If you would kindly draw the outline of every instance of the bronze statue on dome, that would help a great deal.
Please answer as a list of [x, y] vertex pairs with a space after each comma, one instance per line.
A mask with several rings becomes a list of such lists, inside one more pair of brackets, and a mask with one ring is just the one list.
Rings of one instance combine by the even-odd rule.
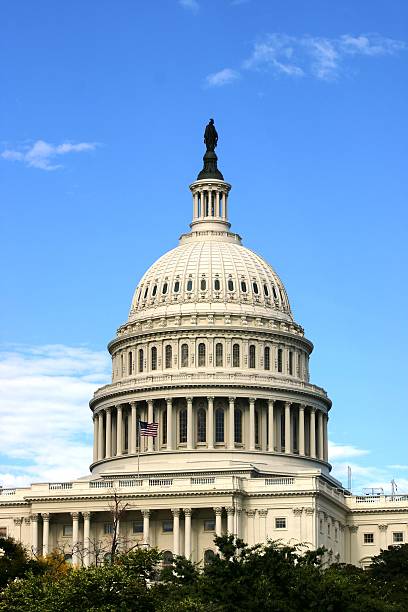
[[217, 146], [218, 138], [218, 134], [215, 128], [214, 123], [214, 119], [211, 118], [205, 129], [204, 138], [204, 142], [206, 145], [207, 151], [212, 151], [213, 153], [216, 146]]

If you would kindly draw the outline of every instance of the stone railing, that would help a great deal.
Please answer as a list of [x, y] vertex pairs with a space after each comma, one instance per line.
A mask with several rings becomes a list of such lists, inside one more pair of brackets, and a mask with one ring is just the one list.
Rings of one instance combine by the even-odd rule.
[[393, 505], [401, 507], [401, 506], [408, 507], [408, 495], [402, 495], [374, 495], [352, 496], [347, 496], [345, 499], [348, 506], [352, 508], [375, 507], [388, 506]]

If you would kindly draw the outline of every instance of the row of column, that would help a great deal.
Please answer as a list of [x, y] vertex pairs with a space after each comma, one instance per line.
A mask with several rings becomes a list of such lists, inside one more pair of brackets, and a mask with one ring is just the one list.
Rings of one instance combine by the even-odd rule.
[[228, 215], [227, 206], [227, 202], [228, 196], [226, 191], [220, 191], [216, 189], [209, 190], [207, 189], [199, 190], [195, 191], [193, 195], [193, 220], [203, 219], [209, 217], [226, 220]]
[[[265, 446], [261, 443], [256, 444], [256, 398], [249, 397], [248, 401], [249, 427], [247, 443], [238, 446], [253, 451], [260, 448], [269, 452], [284, 452], [289, 454], [295, 452], [300, 455], [327, 461], [328, 457], [327, 422], [327, 414], [311, 406], [272, 399], [268, 399], [266, 419], [267, 429]], [[137, 419], [146, 420], [150, 423], [156, 420], [159, 424], [159, 438], [164, 425], [166, 429], [166, 444], [156, 443], [156, 451], [163, 445], [168, 452], [182, 447], [192, 451], [196, 446], [194, 427], [193, 397], [186, 397], [187, 421], [187, 436], [185, 444], [180, 445], [173, 430], [175, 412], [172, 398], [165, 398], [166, 411], [155, 409], [153, 399], [147, 400], [147, 409], [136, 402], [130, 402], [130, 417], [128, 421], [128, 439], [124, 440], [124, 412], [126, 404], [115, 405], [115, 420], [112, 419], [112, 407], [101, 409], [94, 416], [94, 461], [126, 454], [134, 454], [138, 451]], [[236, 449], [235, 413], [236, 397], [229, 397], [226, 424], [225, 448]], [[214, 397], [207, 397], [206, 416], [206, 448], [210, 450], [215, 449]], [[148, 437], [146, 452], [153, 452], [155, 444], [153, 437]], [[257, 436], [263, 438], [261, 430]]]

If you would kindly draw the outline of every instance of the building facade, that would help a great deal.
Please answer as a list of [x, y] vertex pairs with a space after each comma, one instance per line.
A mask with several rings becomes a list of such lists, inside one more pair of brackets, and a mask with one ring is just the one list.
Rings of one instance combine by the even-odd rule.
[[[241, 236], [230, 231], [228, 216], [230, 186], [218, 169], [214, 146], [207, 146], [203, 169], [190, 187], [194, 212], [189, 232], [180, 236], [179, 245], [158, 259], [143, 276], [135, 291], [128, 318], [108, 346], [112, 361], [112, 382], [96, 391], [90, 402], [94, 427], [94, 445], [90, 476], [71, 482], [36, 484], [26, 488], [0, 489], [0, 535], [12, 535], [37, 554], [46, 554], [56, 548], [64, 551], [76, 565], [96, 563], [108, 551], [114, 522], [118, 519], [121, 548], [147, 544], [164, 550], [166, 560], [180, 553], [199, 563], [215, 552], [214, 534], [231, 533], [252, 545], [270, 539], [327, 547], [327, 561], [341, 561], [363, 566], [385, 546], [408, 541], [408, 496], [352, 496], [329, 473], [327, 430], [331, 402], [324, 389], [309, 381], [309, 361], [313, 348], [302, 327], [294, 320], [285, 288], [272, 267], [258, 255], [242, 245]], [[139, 421], [158, 424], [157, 436], [140, 436]]]

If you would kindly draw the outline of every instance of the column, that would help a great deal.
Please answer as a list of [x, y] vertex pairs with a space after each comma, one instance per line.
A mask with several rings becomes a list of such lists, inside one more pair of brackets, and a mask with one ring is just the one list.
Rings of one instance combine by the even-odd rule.
[[173, 411], [172, 398], [168, 398], [166, 399], [167, 407], [167, 442], [166, 446], [167, 450], [173, 450]]
[[192, 512], [191, 508], [184, 508], [185, 522], [185, 550], [184, 554], [187, 560], [188, 559], [189, 559], [191, 555], [191, 516]]
[[89, 568], [90, 562], [90, 548], [91, 544], [90, 539], [90, 522], [91, 512], [83, 512], [84, 524], [84, 566]]
[[121, 406], [120, 404], [116, 406], [117, 412], [117, 418], [116, 431], [117, 435], [116, 448], [116, 454], [117, 456], [122, 455], [123, 450], [122, 449], [122, 427], [123, 423], [122, 414], [122, 404]]
[[106, 419], [105, 440], [105, 450], [106, 448], [105, 456], [108, 458], [112, 456], [112, 428], [111, 411], [111, 407], [107, 407], [105, 411], [106, 415]]
[[93, 418], [94, 428], [93, 449], [93, 460], [95, 463], [98, 459], [98, 423], [99, 423], [97, 415], [94, 415]]
[[282, 452], [282, 410], [280, 406], [279, 409], [275, 411], [276, 413], [276, 435], [275, 433], [276, 441], [276, 447], [278, 452]]
[[324, 453], [324, 449], [323, 428], [323, 414], [321, 410], [319, 410], [318, 413], [318, 457], [319, 459], [323, 459]]
[[214, 508], [215, 518], [215, 529], [216, 535], [217, 537], [221, 537], [222, 533], [222, 507], [216, 507]]
[[220, 217], [220, 195], [218, 189], [216, 192], [216, 197], [215, 212], [215, 216]]
[[39, 551], [38, 550], [38, 514], [34, 514], [29, 518], [31, 518], [32, 534], [32, 551], [33, 555], [37, 555]]
[[176, 508], [171, 510], [173, 517], [173, 555], [177, 557], [180, 553], [180, 548], [179, 550], [180, 544], [180, 509]]
[[268, 451], [270, 452], [274, 452], [274, 400], [269, 398], [268, 403]]
[[315, 408], [311, 407], [310, 410], [310, 455], [312, 458], [316, 458], [316, 440], [315, 419]]
[[189, 450], [193, 449], [193, 406], [192, 408], [193, 398], [191, 397], [187, 397], [187, 449]]
[[255, 398], [249, 398], [249, 450], [251, 451], [255, 450]]
[[235, 417], [234, 413], [235, 409], [235, 400], [234, 396], [229, 398], [228, 427], [228, 448], [231, 449], [235, 448]]
[[207, 400], [208, 401], [207, 422], [208, 433], [207, 440], [207, 445], [208, 449], [214, 449], [214, 397], [208, 397]]
[[[148, 412], [148, 423], [152, 423], [154, 419], [154, 415], [153, 400], [151, 399], [147, 400]], [[153, 450], [153, 437], [149, 436], [148, 435], [147, 441], [148, 439], [148, 449], [147, 447], [148, 452], [152, 452]]]
[[50, 517], [49, 513], [42, 513], [43, 525], [43, 556], [45, 557], [49, 552], [49, 523]]
[[72, 562], [73, 566], [78, 566], [78, 550], [79, 528], [79, 514], [80, 513], [76, 512], [71, 513], [72, 519]]
[[246, 540], [249, 546], [253, 546], [256, 542], [255, 533], [255, 519], [256, 509], [248, 509], [246, 510], [247, 518], [247, 533]]
[[323, 458], [327, 463], [328, 459], [328, 415], [326, 414], [324, 416], [323, 427], [324, 447], [324, 451]]
[[150, 535], [149, 533], [150, 529], [150, 510], [148, 509], [143, 509], [141, 510], [143, 517], [143, 542], [145, 545], [149, 545]]
[[260, 528], [259, 531], [259, 539], [260, 543], [266, 543], [267, 538], [266, 531], [266, 521], [267, 519], [268, 509], [261, 509], [258, 511]]
[[387, 550], [387, 533], [388, 525], [386, 524], [379, 524], [378, 526], [380, 533], [380, 549]]
[[196, 219], [198, 218], [198, 194], [196, 191], [193, 196], [193, 218]]
[[104, 457], [104, 438], [103, 417], [103, 411], [98, 412], [98, 460], [102, 460]]
[[291, 453], [291, 403], [289, 402], [285, 402], [285, 453]]
[[130, 454], [136, 454], [136, 448], [137, 426], [137, 406], [136, 402], [131, 402], [131, 413], [130, 436]]
[[305, 423], [304, 419], [305, 413], [304, 415], [305, 405], [300, 403], [299, 408], [299, 446], [298, 444], [299, 451], [299, 455], [305, 456]]
[[227, 514], [227, 531], [228, 535], [233, 535], [234, 531], [234, 507], [231, 506], [226, 508]]

